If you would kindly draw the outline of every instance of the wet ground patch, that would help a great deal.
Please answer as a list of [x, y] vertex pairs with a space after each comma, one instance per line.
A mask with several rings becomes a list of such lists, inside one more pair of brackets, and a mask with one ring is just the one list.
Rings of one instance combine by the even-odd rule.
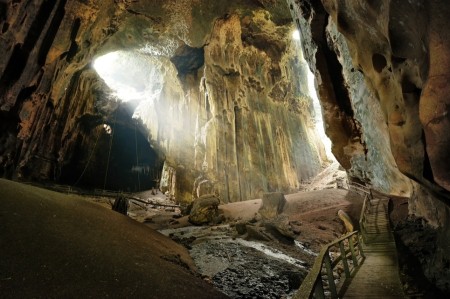
[[[290, 298], [306, 276], [310, 261], [314, 259], [314, 252], [302, 249], [300, 244], [289, 246], [282, 244], [269, 244], [261, 242], [249, 241], [232, 237], [233, 228], [224, 225], [215, 227], [189, 227], [180, 229], [164, 230], [163, 233], [190, 249], [190, 254], [203, 278], [212, 284], [218, 289], [232, 298]], [[300, 257], [308, 257], [308, 263]]]

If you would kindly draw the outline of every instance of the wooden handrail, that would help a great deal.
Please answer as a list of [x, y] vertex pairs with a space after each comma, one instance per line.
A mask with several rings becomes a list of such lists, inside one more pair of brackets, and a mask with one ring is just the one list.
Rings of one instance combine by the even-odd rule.
[[371, 196], [372, 196], [372, 192], [370, 186], [365, 186], [361, 184], [355, 182], [351, 182], [349, 183], [348, 184], [348, 190], [351, 191], [358, 193], [361, 192], [364, 194], [368, 194]]
[[366, 211], [370, 206], [370, 199], [369, 194], [366, 194], [361, 211], [361, 213], [359, 221], [359, 228], [363, 239], [364, 241], [366, 236], [365, 223], [365, 217]]
[[351, 186], [355, 186], [360, 188], [361, 189], [366, 190], [363, 192], [367, 192], [368, 194], [368, 190], [365, 189], [369, 189], [371, 188], [367, 186], [356, 182], [350, 182], [349, 185]]
[[363, 205], [361, 211], [359, 222], [360, 229], [361, 235], [363, 240], [366, 241], [366, 229], [365, 225], [366, 219], [366, 215], [368, 211], [372, 205], [371, 201], [373, 198], [373, 196], [372, 189], [369, 189], [369, 191], [366, 195], [364, 199]]
[[[329, 290], [331, 298], [338, 298], [338, 290], [334, 278], [333, 269], [342, 261], [344, 268], [345, 278], [350, 278], [361, 260], [364, 256], [360, 239], [360, 235], [358, 231], [353, 231], [335, 240], [323, 247], [312, 268], [302, 283], [298, 291], [294, 294], [293, 298], [298, 299], [317, 298], [325, 298], [324, 281], [326, 280]], [[336, 245], [339, 249], [340, 255], [333, 262], [330, 257], [330, 248]], [[350, 256], [353, 266], [351, 270], [350, 268], [348, 260]], [[325, 267], [326, 271], [326, 278], [323, 278], [322, 271]], [[358, 261], [357, 255], [360, 255], [361, 259]], [[356, 236], [356, 243], [354, 239]]]
[[368, 204], [368, 200], [369, 196], [367, 194], [364, 199], [363, 205], [361, 211], [359, 222], [361, 224], [362, 220], [363, 221], [365, 213], [366, 208]]

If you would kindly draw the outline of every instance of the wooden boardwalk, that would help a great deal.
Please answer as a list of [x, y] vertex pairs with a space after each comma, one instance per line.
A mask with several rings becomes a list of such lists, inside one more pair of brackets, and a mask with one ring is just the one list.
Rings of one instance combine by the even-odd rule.
[[347, 280], [340, 290], [341, 298], [405, 298], [399, 276], [396, 247], [390, 227], [388, 215], [388, 198], [375, 198], [370, 200], [370, 204], [367, 208], [364, 228], [362, 231], [364, 239], [364, 252], [366, 257], [364, 261], [353, 277]]

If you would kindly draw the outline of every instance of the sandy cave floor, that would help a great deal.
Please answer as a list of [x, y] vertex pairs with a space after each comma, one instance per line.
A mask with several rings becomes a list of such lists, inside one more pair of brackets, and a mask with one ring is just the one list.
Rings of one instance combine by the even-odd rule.
[[0, 298], [177, 298], [227, 298], [196, 274], [196, 268], [187, 250], [170, 239], [132, 219], [76, 195], [68, 195], [10, 181], [0, 180]]

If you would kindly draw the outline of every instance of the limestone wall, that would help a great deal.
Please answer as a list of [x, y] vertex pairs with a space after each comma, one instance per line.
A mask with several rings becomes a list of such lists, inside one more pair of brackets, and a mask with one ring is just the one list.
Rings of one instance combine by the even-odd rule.
[[[170, 193], [180, 200], [191, 200], [194, 180], [202, 173], [202, 165], [208, 164], [207, 176], [223, 201], [236, 201], [257, 197], [268, 191], [295, 191], [302, 181], [308, 180], [319, 171], [325, 158], [323, 149], [315, 134], [312, 104], [308, 95], [304, 70], [306, 66], [290, 37], [294, 28], [284, 1], [203, 1], [199, 0], [171, 1], [113, 1], [7, 1], [1, 18], [3, 55], [0, 59], [2, 75], [0, 87], [2, 114], [2, 128], [8, 131], [8, 144], [0, 154], [5, 161], [9, 152], [14, 158], [14, 177], [26, 180], [56, 180], [73, 185], [83, 173], [85, 182], [101, 185], [109, 162], [105, 158], [114, 139], [103, 127], [108, 125], [114, 132], [116, 125], [131, 136], [127, 143], [133, 142], [132, 135], [138, 133], [146, 137], [152, 147], [166, 163]], [[100, 55], [119, 50], [146, 56], [163, 78], [160, 94], [140, 106], [134, 102], [129, 106], [120, 103], [92, 69], [92, 61]], [[137, 122], [131, 118], [137, 105], [141, 121]], [[119, 172], [107, 173], [111, 180]]]

